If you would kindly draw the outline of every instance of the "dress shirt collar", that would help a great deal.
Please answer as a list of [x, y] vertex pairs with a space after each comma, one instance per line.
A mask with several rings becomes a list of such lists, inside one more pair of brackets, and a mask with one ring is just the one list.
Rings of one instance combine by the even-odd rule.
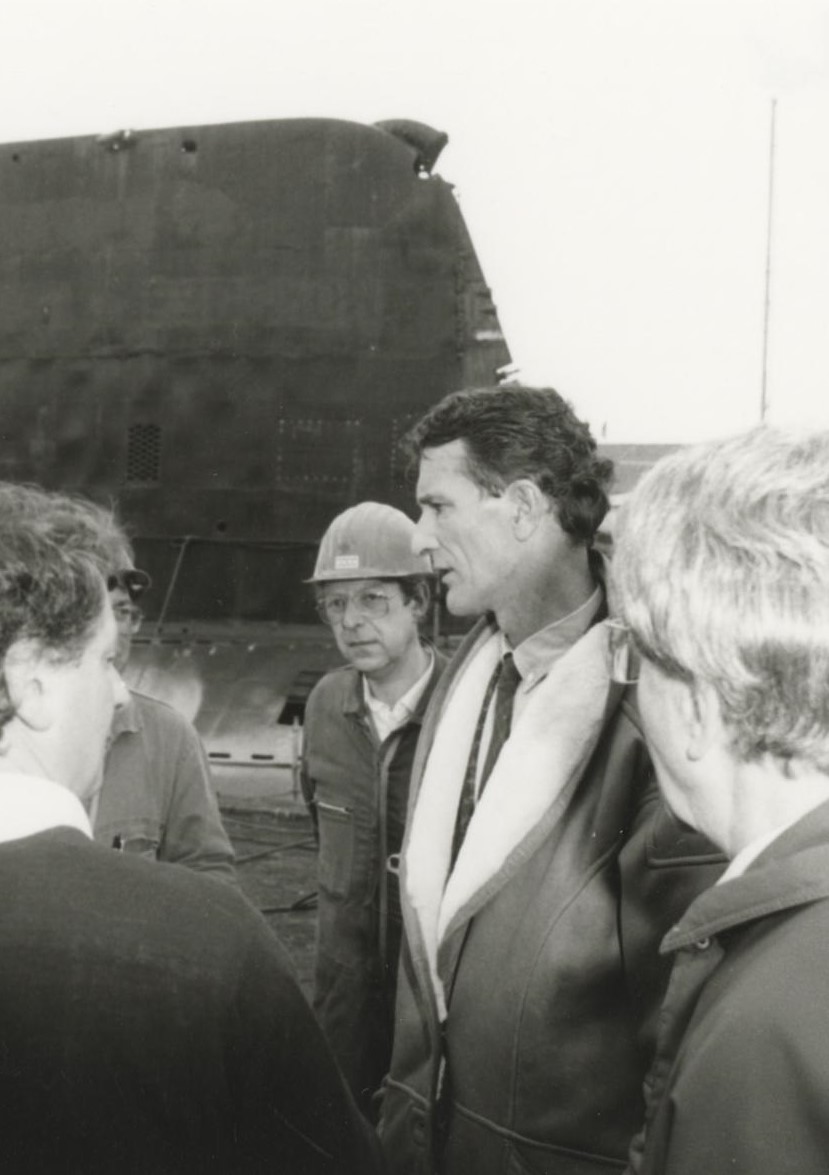
[[39, 777], [16, 772], [0, 772], [0, 843], [14, 841], [59, 827], [72, 827], [92, 838], [91, 826], [80, 800], [67, 788]]
[[718, 880], [717, 885], [741, 876], [746, 872], [755, 859], [797, 820], [793, 820], [788, 823], [756, 838], [743, 848], [731, 861], [725, 871]]
[[429, 658], [426, 670], [400, 699], [392, 706], [375, 697], [371, 690], [368, 679], [363, 675], [363, 698], [378, 735], [382, 741], [392, 732], [405, 724], [414, 713], [430, 681], [434, 666], [434, 654], [431, 648], [425, 646]]
[[587, 600], [571, 613], [545, 627], [528, 637], [513, 650], [502, 633], [502, 654], [512, 650], [516, 667], [521, 674], [523, 690], [530, 689], [546, 676], [553, 664], [590, 629], [603, 603], [604, 594], [602, 586], [597, 586]]

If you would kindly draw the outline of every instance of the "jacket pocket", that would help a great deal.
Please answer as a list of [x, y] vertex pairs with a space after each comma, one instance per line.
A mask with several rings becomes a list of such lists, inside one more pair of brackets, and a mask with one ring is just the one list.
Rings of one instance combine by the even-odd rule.
[[355, 834], [353, 814], [350, 808], [327, 803], [317, 798], [316, 803], [319, 825], [320, 845], [319, 849], [318, 876], [320, 888], [329, 895], [342, 898], [347, 897], [351, 887], [354, 863], [354, 840]]
[[104, 825], [96, 826], [95, 839], [119, 851], [133, 855], [139, 855], [156, 861], [159, 857], [164, 829], [156, 820], [132, 817], [119, 821], [111, 821]]

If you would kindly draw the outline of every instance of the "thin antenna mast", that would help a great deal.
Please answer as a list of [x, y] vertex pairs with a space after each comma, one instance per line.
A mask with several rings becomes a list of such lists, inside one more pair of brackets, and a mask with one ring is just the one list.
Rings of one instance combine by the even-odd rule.
[[768, 405], [767, 389], [770, 309], [772, 242], [775, 151], [776, 99], [771, 100], [768, 190], [767, 234], [766, 251], [765, 292], [761, 389], [760, 410], [760, 421], [765, 421]]

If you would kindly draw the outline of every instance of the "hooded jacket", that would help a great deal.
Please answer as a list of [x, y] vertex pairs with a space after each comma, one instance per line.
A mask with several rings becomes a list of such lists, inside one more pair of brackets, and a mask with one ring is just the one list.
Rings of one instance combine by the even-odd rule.
[[644, 1159], [635, 1146], [632, 1166], [646, 1175], [825, 1175], [829, 1158], [829, 1043], [826, 1032], [826, 1009], [829, 1004], [829, 804], [824, 804], [777, 837], [742, 874], [698, 897], [678, 926], [667, 935], [662, 950], [675, 963], [660, 1023], [658, 1054], [647, 1083], [648, 1118]]
[[700, 890], [713, 882], [725, 863], [712, 846], [674, 821], [660, 801], [640, 731], [632, 692], [608, 681], [605, 626], [597, 624], [562, 657], [529, 696], [493, 769], [448, 882], [449, 853], [458, 795], [476, 710], [498, 646], [494, 621], [485, 619], [473, 629], [439, 684], [425, 720], [413, 773], [410, 817], [403, 854], [402, 896], [405, 936], [399, 983], [394, 1053], [384, 1101], [381, 1135], [390, 1171], [396, 1175], [597, 1174], [624, 1167], [629, 1141], [643, 1120], [642, 1082], [650, 1059], [657, 1011], [668, 975], [657, 950], [660, 939]]

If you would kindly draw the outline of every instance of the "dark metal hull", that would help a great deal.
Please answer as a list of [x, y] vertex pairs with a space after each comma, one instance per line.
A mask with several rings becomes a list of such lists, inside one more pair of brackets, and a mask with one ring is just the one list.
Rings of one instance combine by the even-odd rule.
[[286, 120], [0, 146], [0, 475], [117, 500], [145, 564], [160, 587], [154, 607], [168, 618], [310, 620], [299, 583], [312, 567], [312, 549], [331, 517], [350, 503], [372, 498], [411, 508], [396, 442], [423, 410], [450, 389], [496, 380], [497, 369], [509, 361], [492, 302], [450, 184], [416, 171], [419, 155], [408, 141], [386, 130], [333, 120]]

